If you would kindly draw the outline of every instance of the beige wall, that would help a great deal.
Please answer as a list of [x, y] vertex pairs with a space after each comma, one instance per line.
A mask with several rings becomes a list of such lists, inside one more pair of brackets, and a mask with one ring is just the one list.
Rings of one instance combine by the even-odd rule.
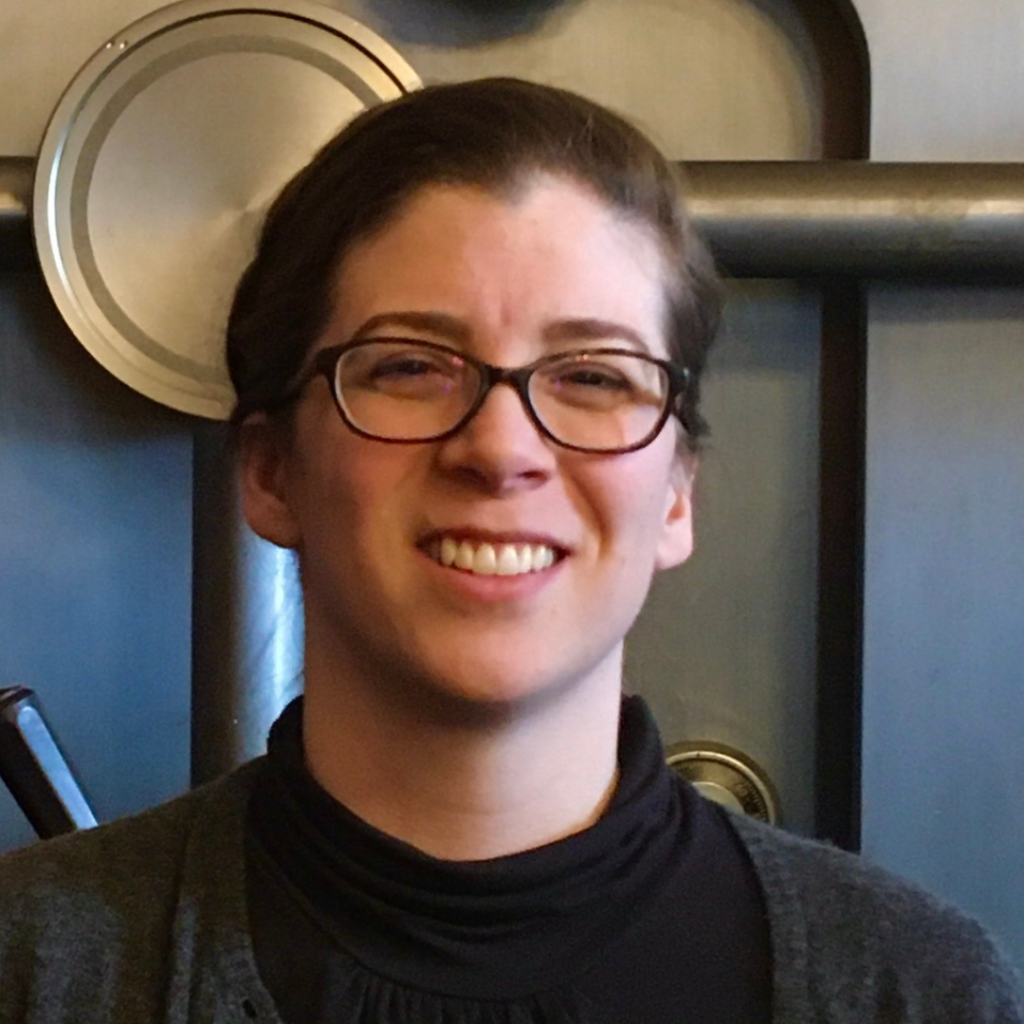
[[872, 158], [880, 160], [937, 161], [999, 161], [1024, 159], [1024, 6], [1017, 0], [854, 0], [866, 32], [871, 56], [873, 93]]

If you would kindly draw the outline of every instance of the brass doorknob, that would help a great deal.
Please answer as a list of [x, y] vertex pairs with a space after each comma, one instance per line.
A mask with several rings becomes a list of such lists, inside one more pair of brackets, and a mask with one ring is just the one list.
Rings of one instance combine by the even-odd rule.
[[673, 744], [666, 748], [666, 762], [676, 772], [695, 786], [702, 795], [733, 810], [776, 825], [781, 819], [780, 801], [776, 790], [767, 773], [751, 758], [737, 749], [711, 741], [687, 741]]

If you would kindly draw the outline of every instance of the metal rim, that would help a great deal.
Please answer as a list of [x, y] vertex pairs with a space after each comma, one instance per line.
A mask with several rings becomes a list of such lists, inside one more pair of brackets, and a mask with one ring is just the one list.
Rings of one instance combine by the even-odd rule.
[[[727, 745], [711, 741], [693, 741], [673, 744], [666, 751], [666, 764], [689, 781], [696, 783], [701, 781], [701, 766], [720, 766], [728, 770], [741, 785], [749, 786], [753, 799], [744, 800], [741, 794], [733, 793], [747, 814], [773, 824], [779, 823], [781, 816], [780, 801], [774, 786], [767, 774], [754, 760], [742, 752]], [[715, 784], [728, 788], [719, 780], [715, 780]]]
[[[240, 1], [236, 0], [183, 0], [134, 22], [108, 41], [82, 68], [62, 95], [44, 134], [36, 167], [33, 198], [33, 233], [41, 268], [59, 311], [79, 341], [108, 371], [149, 398], [181, 411], [214, 419], [227, 418], [235, 400], [220, 353], [218, 317], [226, 299], [170, 285], [159, 299], [172, 320], [174, 310], [207, 303], [195, 316], [211, 328], [202, 340], [202, 359], [190, 358], [172, 332], [156, 337], [151, 323], [141, 324], [109, 287], [109, 265], [93, 252], [94, 239], [105, 254], [115, 253], [129, 267], [139, 249], [116, 250], [121, 223], [102, 220], [103, 203], [93, 202], [101, 174], [92, 175], [116, 129], [119, 147], [132, 140], [122, 115], [165, 74], [200, 60], [184, 49], [206, 39], [202, 60], [229, 49], [251, 56], [236, 39], [260, 40], [261, 48], [251, 51], [264, 59], [317, 75], [329, 66], [337, 71], [320, 80], [342, 93], [355, 111], [420, 87], [416, 73], [389, 43], [355, 20], [309, 0]], [[245, 232], [231, 223], [221, 231], [220, 243], [241, 269], [247, 257], [255, 227], [270, 196], [244, 210]], [[276, 50], [275, 33], [288, 34], [290, 50]], [[147, 139], [159, 138], [161, 123], [146, 123]], [[131, 197], [144, 212], [146, 201], [142, 186]], [[329, 134], [310, 139], [309, 154], [325, 142]], [[147, 220], [141, 216], [130, 223], [141, 226]], [[120, 296], [131, 294], [125, 285]]]

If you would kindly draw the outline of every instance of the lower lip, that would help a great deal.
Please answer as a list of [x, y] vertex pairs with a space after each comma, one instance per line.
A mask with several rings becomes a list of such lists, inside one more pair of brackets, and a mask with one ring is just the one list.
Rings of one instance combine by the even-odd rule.
[[556, 578], [567, 559], [561, 559], [546, 569], [513, 575], [483, 575], [442, 565], [424, 553], [424, 557], [436, 571], [437, 578], [454, 591], [482, 602], [507, 602], [527, 599], [538, 593]]

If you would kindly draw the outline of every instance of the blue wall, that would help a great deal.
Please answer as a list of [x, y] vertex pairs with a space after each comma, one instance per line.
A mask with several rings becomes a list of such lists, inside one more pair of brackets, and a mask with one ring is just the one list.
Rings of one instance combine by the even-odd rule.
[[940, 893], [981, 918], [1004, 943], [1024, 973], [1024, 536], [1024, 289], [877, 289], [872, 296], [869, 356], [863, 776], [863, 849], [868, 856]]
[[[186, 789], [189, 781], [192, 481], [192, 440], [189, 422], [136, 395], [100, 368], [68, 333], [37, 272], [0, 274], [0, 686], [20, 684], [34, 689], [101, 822], [157, 802]], [[6, 788], [0, 785], [0, 851], [24, 844], [35, 838]]]

